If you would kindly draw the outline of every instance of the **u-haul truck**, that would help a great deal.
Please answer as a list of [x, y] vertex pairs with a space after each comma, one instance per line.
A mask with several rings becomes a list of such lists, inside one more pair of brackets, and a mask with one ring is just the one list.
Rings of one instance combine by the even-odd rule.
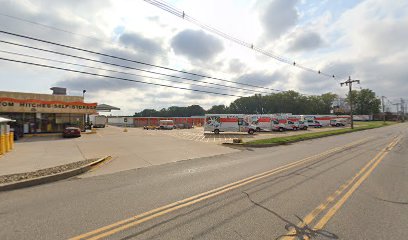
[[218, 134], [221, 132], [249, 132], [247, 133], [252, 134], [256, 131], [256, 127], [244, 120], [245, 115], [241, 114], [206, 114], [205, 116], [204, 131], [209, 131]]
[[244, 118], [247, 122], [251, 124], [255, 127], [256, 131], [281, 131], [290, 130], [307, 129], [307, 125], [300, 126], [299, 122], [301, 121], [301, 115], [281, 114], [263, 114], [261, 115], [246, 115]]
[[273, 120], [274, 116], [269, 114], [268, 115], [264, 114], [259, 114], [261, 115], [248, 115], [244, 116], [244, 120], [251, 125], [253, 125], [254, 126], [256, 131], [258, 132], [265, 131], [272, 131]]
[[[330, 122], [332, 119], [336, 119], [340, 118], [344, 119], [348, 119], [351, 117], [347, 115], [302, 115], [302, 120], [306, 122], [308, 122], [309, 126], [316, 126], [313, 124], [317, 124], [318, 127], [324, 126], [330, 126]], [[320, 126], [319, 125], [320, 123]]]

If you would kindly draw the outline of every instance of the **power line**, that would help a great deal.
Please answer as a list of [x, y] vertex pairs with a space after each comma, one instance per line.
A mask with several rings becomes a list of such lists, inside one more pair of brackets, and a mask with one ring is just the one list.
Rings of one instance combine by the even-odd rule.
[[19, 34], [13, 33], [6, 31], [0, 30], [0, 33], [18, 37], [27, 39], [44, 43], [50, 44], [75, 50], [93, 54], [97, 55], [130, 62], [136, 63], [144, 65], [163, 69], [181, 73], [192, 75], [200, 77], [232, 83], [242, 85], [269, 90], [274, 91], [282, 92], [283, 90], [274, 89], [261, 86], [251, 85], [253, 84], [240, 83], [224, 79], [213, 77], [195, 73], [188, 72], [171, 68], [161, 66], [130, 59], [125, 58], [112, 55], [104, 53], [97, 52], [68, 45], [58, 43], [50, 41]]
[[[105, 71], [122, 74], [135, 76], [139, 77], [152, 79], [170, 82], [175, 83], [189, 84], [190, 85], [195, 86], [220, 90], [228, 90], [224, 88], [213, 87], [209, 86], [205, 86], [192, 83], [188, 83], [180, 81], [177, 81], [166, 79], [154, 77], [142, 75], [126, 72], [103, 68], [80, 64], [73, 63], [59, 60], [47, 58], [34, 56], [32, 55], [24, 54], [13, 52], [0, 50], [0, 52], [20, 56], [37, 59], [43, 60], [60, 63], [76, 66]], [[252, 89], [251, 91], [246, 91], [249, 93], [253, 93]]]
[[322, 72], [323, 71], [313, 69], [300, 64], [295, 61], [291, 60], [270, 52], [254, 46], [254, 45], [241, 40], [225, 33], [217, 29], [203, 23], [192, 17], [188, 15], [183, 11], [177, 9], [173, 7], [162, 1], [152, 0], [143, 0], [146, 2], [170, 13], [181, 18], [190, 22], [206, 30], [236, 43], [243, 46], [251, 49], [262, 54], [275, 59], [281, 62], [292, 65], [301, 69], [331, 78], [335, 78], [335, 75]]
[[[98, 41], [102, 43], [106, 43], [112, 46], [116, 46], [117, 45], [113, 43], [115, 42], [103, 40], [94, 36], [87, 35], [76, 32], [69, 31], [65, 29], [52, 26], [37, 22], [19, 17], [14, 16], [0, 12], [0, 16], [7, 17], [11, 19], [16, 20], [27, 23], [39, 26], [53, 30], [58, 31], [65, 33], [71, 34], [73, 35]], [[159, 56], [165, 58], [171, 58], [175, 60], [173, 61], [179, 62], [183, 62], [187, 64], [191, 63], [187, 61], [182, 59], [177, 59], [173, 57], [171, 57], [167, 55], [161, 54], [156, 51], [156, 52], [147, 51], [142, 48], [140, 48], [136, 50], [138, 51], [142, 51], [146, 54]], [[208, 64], [204, 63], [204, 66], [211, 66]]]
[[123, 65], [98, 60], [79, 56], [60, 52], [41, 48], [26, 45], [7, 41], [1, 40], [0, 41], [2, 43], [4, 43], [21, 47], [32, 49], [59, 55], [71, 57], [79, 59], [93, 62], [100, 63], [112, 66], [135, 70], [149, 73], [163, 76], [181, 79], [189, 81], [192, 81], [204, 83], [211, 85], [221, 86], [223, 87], [241, 90], [248, 91], [256, 92], [260, 93], [269, 94], [268, 92], [261, 91], [232, 86], [226, 85], [200, 80], [177, 76], [152, 71]]
[[214, 92], [202, 90], [192, 89], [187, 88], [168, 85], [156, 83], [153, 83], [144, 81], [118, 77], [106, 75], [80, 71], [72, 69], [57, 67], [49, 65], [35, 63], [31, 62], [23, 61], [12, 59], [0, 57], [0, 61], [1, 60], [29, 65], [31, 65], [46, 68], [55, 69], [64, 71], [77, 73], [94, 76], [108, 78], [131, 82], [139, 83], [164, 87], [178, 89], [192, 91], [204, 93], [207, 93], [219, 95], [235, 97], [243, 97], [245, 96], [231, 94]]

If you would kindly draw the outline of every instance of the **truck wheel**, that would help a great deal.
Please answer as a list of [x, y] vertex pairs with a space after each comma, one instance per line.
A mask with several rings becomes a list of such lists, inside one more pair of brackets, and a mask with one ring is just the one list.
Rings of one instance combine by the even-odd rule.
[[214, 132], [214, 134], [219, 134], [220, 133], [219, 129], [215, 129]]
[[284, 130], [281, 126], [279, 129], [279, 132], [283, 132]]
[[338, 123], [337, 122], [336, 127], [340, 127], [340, 124]]
[[309, 128], [305, 126], [304, 128], [303, 126], [303, 130], [307, 130]]
[[248, 134], [252, 135], [253, 133], [254, 135], [254, 130], [253, 129], [249, 129]]
[[296, 131], [299, 129], [296, 127], [294, 127], [293, 130]]
[[257, 132], [261, 132], [261, 130], [258, 126], [256, 129]]

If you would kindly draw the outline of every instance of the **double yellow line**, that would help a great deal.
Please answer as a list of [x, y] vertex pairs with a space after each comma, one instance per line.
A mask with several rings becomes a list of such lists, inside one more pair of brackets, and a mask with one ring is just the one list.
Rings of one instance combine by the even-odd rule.
[[[398, 143], [402, 137], [396, 137], [372, 159], [354, 176], [343, 184], [332, 194], [328, 197], [325, 202], [319, 205], [313, 210], [300, 222], [297, 225], [298, 228], [302, 228], [309, 224], [331, 204], [334, 203], [334, 204], [321, 218], [315, 225], [311, 231], [317, 232], [322, 229], [327, 223], [342, 206], [347, 200], [368, 177], [374, 170], [384, 158]], [[293, 240], [300, 237], [303, 239], [309, 239], [309, 236], [296, 236], [296, 228], [294, 228], [287, 233], [285, 238], [282, 238], [282, 240]], [[348, 189], [348, 190], [335, 204], [334, 202], [341, 194]]]
[[79, 240], [83, 239], [94, 240], [100, 239], [117, 233], [166, 214], [208, 199], [248, 184], [279, 173], [322, 158], [330, 155], [364, 143], [373, 138], [369, 137], [340, 147], [334, 148], [322, 153], [308, 157], [303, 159], [277, 168], [252, 176], [226, 185], [188, 198], [172, 203], [126, 219], [117, 222], [71, 238], [69, 240]]

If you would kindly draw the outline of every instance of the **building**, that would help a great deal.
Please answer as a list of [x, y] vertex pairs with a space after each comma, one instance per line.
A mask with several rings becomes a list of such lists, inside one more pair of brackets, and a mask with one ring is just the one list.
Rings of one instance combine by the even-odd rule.
[[0, 91], [0, 116], [11, 119], [16, 121], [12, 127], [14, 128], [16, 133], [22, 133], [26, 134], [31, 133], [43, 133], [62, 132], [66, 126], [76, 126], [84, 129], [85, 117], [88, 114], [95, 114], [97, 103], [84, 103], [84, 96], [67, 96], [65, 88], [50, 88], [53, 90], [53, 94], [44, 94]]
[[180, 124], [191, 126], [202, 126], [204, 123], [205, 117], [203, 116], [181, 117], [143, 117], [123, 116], [108, 116], [108, 124], [110, 125], [121, 126], [133, 127], [154, 126], [159, 126], [160, 119], [161, 120], [173, 120], [176, 125], [182, 125]]
[[162, 120], [173, 120], [175, 125], [182, 124], [187, 124], [191, 126], [203, 126], [205, 118], [204, 116], [193, 116], [191, 117], [135, 117], [133, 118], [133, 122], [135, 127], [152, 126], [158, 126], [161, 119]]

